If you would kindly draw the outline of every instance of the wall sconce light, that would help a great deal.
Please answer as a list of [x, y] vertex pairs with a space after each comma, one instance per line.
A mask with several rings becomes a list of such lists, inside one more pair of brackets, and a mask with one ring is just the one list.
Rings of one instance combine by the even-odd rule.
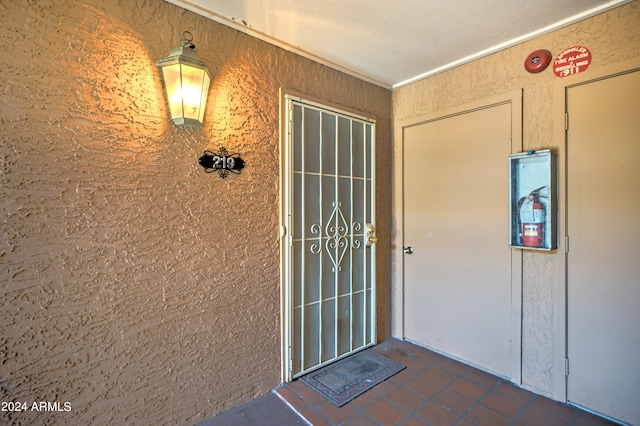
[[190, 127], [196, 127], [203, 122], [204, 114], [211, 78], [205, 64], [194, 50], [193, 36], [188, 30], [182, 33], [183, 39], [180, 46], [171, 50], [168, 57], [162, 59], [156, 63], [162, 74], [169, 104], [171, 118], [175, 125], [184, 125]]

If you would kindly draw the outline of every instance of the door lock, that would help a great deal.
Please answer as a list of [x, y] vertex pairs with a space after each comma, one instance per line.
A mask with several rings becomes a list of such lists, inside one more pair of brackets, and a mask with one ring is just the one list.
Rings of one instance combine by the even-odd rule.
[[411, 253], [412, 255], [414, 251], [412, 247], [410, 246], [406, 247], [403, 248], [404, 253], [410, 255]]
[[374, 225], [372, 224], [367, 224], [366, 227], [366, 246], [371, 246], [376, 243], [378, 239], [376, 235], [376, 230]]

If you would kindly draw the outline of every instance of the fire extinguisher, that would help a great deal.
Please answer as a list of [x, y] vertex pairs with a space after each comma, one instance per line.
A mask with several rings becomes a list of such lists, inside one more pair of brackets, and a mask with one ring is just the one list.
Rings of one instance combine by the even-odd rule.
[[522, 245], [526, 247], [539, 248], [544, 248], [544, 233], [545, 211], [544, 205], [539, 201], [539, 191], [545, 187], [541, 187], [533, 191], [526, 197], [522, 197], [519, 203], [519, 216], [521, 227]]

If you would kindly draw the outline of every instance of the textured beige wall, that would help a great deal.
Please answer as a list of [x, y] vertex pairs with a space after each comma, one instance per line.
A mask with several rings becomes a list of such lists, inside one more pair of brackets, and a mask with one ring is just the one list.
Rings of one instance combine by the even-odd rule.
[[[391, 170], [383, 166], [391, 155], [390, 134], [391, 93], [260, 41], [159, 0], [16, 0], [0, 2], [0, 43], [2, 49], [0, 89], [0, 401], [71, 403], [70, 412], [0, 413], [1, 424], [193, 424], [270, 390], [280, 382], [279, 192], [279, 88], [284, 87], [377, 118], [379, 257], [379, 337], [389, 335], [389, 263]], [[170, 121], [155, 62], [178, 45], [183, 30], [194, 33], [197, 50], [214, 75], [203, 129], [176, 128]], [[196, 161], [206, 147], [218, 150], [221, 145], [241, 153], [247, 164], [241, 175], [222, 180], [217, 174], [205, 174]]]
[[[454, 106], [461, 105], [518, 89], [523, 89], [523, 150], [552, 148], [560, 152], [560, 166], [564, 165], [564, 86], [605, 75], [613, 64], [625, 64], [640, 56], [640, 2], [636, 1], [570, 26], [393, 91], [393, 113], [394, 125]], [[523, 255], [523, 321], [522, 384], [529, 389], [559, 399], [564, 399], [564, 353], [565, 347], [564, 312], [564, 240], [559, 249], [550, 253], [514, 250], [515, 255]], [[551, 67], [539, 74], [528, 74], [524, 68], [524, 61], [532, 51], [545, 48], [551, 51], [554, 57], [565, 49], [576, 45], [583, 45], [590, 49], [594, 59], [587, 71], [579, 75], [560, 79], [554, 75]], [[401, 286], [401, 251], [393, 251], [394, 305], [393, 334], [401, 334]], [[401, 140], [396, 136], [394, 142], [395, 170], [394, 179], [397, 183], [401, 180], [400, 151]], [[394, 216], [394, 234], [391, 241], [398, 241], [394, 246], [401, 247], [401, 216]], [[560, 235], [563, 235], [563, 188], [560, 184]], [[396, 205], [401, 204], [400, 191], [396, 191], [393, 198]]]

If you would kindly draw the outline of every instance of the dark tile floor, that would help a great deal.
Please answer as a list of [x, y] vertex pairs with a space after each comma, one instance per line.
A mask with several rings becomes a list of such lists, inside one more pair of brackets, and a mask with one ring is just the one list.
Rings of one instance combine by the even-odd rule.
[[[405, 365], [407, 368], [338, 409], [302, 381], [298, 380], [282, 385], [275, 389], [266, 406], [262, 400], [261, 412], [256, 415], [251, 407], [260, 402], [251, 402], [214, 418], [204, 424], [208, 426], [245, 425], [263, 426], [268, 424], [295, 425], [299, 419], [290, 416], [295, 412], [313, 426], [326, 425], [362, 426], [375, 425], [438, 425], [479, 426], [522, 425], [545, 426], [578, 425], [588, 426], [607, 425], [611, 423], [574, 407], [559, 403], [516, 387], [509, 382], [425, 349], [397, 339], [390, 339], [375, 346], [374, 350]], [[253, 413], [230, 418], [229, 414], [234, 411], [241, 413], [243, 409]], [[283, 402], [290, 407], [291, 411], [283, 410]], [[267, 419], [275, 423], [264, 423]]]

